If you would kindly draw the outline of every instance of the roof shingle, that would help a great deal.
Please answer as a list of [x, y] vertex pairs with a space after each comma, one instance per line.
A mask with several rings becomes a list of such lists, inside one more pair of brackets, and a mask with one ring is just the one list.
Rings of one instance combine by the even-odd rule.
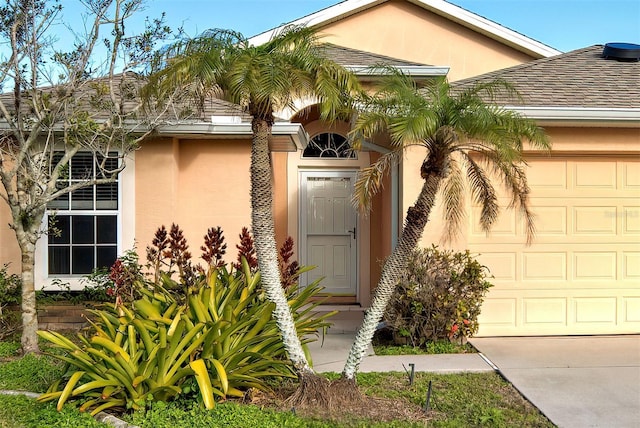
[[603, 45], [595, 45], [559, 55], [530, 62], [452, 83], [457, 88], [463, 88], [476, 83], [489, 81], [495, 79], [502, 79], [514, 85], [522, 97], [521, 101], [498, 97], [497, 102], [515, 106], [538, 107], [620, 108], [640, 108], [640, 62], [619, 61], [602, 57]]
[[426, 64], [411, 62], [387, 56], [350, 48], [339, 46], [332, 44], [325, 44], [325, 51], [328, 58], [343, 66], [348, 66], [367, 67], [379, 65], [383, 63], [390, 66], [402, 67], [429, 66]]

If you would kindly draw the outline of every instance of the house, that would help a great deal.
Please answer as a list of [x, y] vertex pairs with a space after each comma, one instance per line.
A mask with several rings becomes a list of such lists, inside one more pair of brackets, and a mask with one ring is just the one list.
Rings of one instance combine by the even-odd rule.
[[[453, 247], [478, 253], [495, 277], [495, 285], [484, 302], [479, 335], [592, 334], [638, 333], [640, 324], [640, 63], [602, 58], [603, 45], [563, 53], [442, 0], [347, 0], [293, 22], [313, 26], [331, 43], [332, 57], [366, 79], [375, 78], [363, 72], [364, 67], [384, 61], [421, 79], [444, 75], [461, 86], [479, 79], [499, 77], [512, 82], [523, 94], [522, 103], [511, 107], [541, 122], [551, 137], [555, 148], [550, 156], [530, 151], [528, 173], [539, 234], [531, 247], [525, 246], [521, 223], [513, 213], [505, 210], [490, 236], [480, 232], [474, 222], [474, 207], [469, 207], [468, 225]], [[380, 261], [392, 250], [405, 214], [420, 187], [419, 164], [423, 155], [409, 153], [398, 168], [394, 169], [369, 216], [360, 215], [348, 202], [357, 172], [386, 150], [373, 142], [357, 153], [350, 151], [345, 138], [349, 123], [323, 124], [313, 106], [301, 102], [298, 112], [282, 112], [273, 132], [274, 203], [277, 241], [293, 236], [301, 263], [318, 267], [301, 279], [305, 284], [321, 276], [333, 302], [348, 311], [366, 307], [379, 275]], [[102, 219], [102, 226], [113, 231], [107, 243], [92, 242], [82, 245], [121, 252], [135, 245], [141, 254], [158, 226], [179, 223], [195, 250], [208, 227], [221, 225], [232, 249], [241, 228], [250, 225], [249, 197], [250, 121], [237, 107], [219, 100], [208, 100], [202, 120], [165, 125], [131, 157], [107, 208], [87, 207], [79, 214]], [[77, 275], [53, 273], [49, 256], [56, 246], [73, 253], [74, 242], [58, 243], [39, 240], [36, 282], [45, 285], [58, 276], [76, 286]], [[0, 261], [20, 261], [11, 229], [0, 227]], [[422, 241], [425, 246], [441, 238], [437, 209]], [[252, 38], [253, 44], [267, 41], [271, 31]], [[79, 212], [58, 210], [72, 222]], [[0, 207], [0, 224], [9, 218], [5, 206]]]

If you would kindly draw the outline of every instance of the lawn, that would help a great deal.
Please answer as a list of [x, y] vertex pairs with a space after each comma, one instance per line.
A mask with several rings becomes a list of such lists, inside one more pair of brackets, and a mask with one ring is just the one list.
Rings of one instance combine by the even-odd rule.
[[[357, 413], [333, 412], [337, 419], [329, 420], [302, 415], [289, 409], [283, 411], [276, 396], [255, 396], [251, 404], [230, 401], [218, 404], [213, 411], [202, 410], [197, 404], [186, 401], [150, 404], [145, 412], [120, 415], [122, 419], [142, 427], [251, 427], [463, 427], [554, 427], [551, 423], [507, 382], [496, 373], [468, 373], [439, 375], [427, 373], [416, 373], [414, 384], [410, 386], [405, 373], [361, 373], [357, 378], [361, 391], [368, 396], [368, 402], [392, 409], [399, 415], [392, 421], [380, 422], [390, 415], [382, 415], [376, 420], [363, 420]], [[71, 406], [66, 406], [60, 413], [55, 410], [55, 403], [44, 404], [23, 396], [0, 395], [0, 427], [101, 427], [106, 425], [95, 422], [86, 414], [82, 414]], [[0, 389], [42, 392], [63, 372], [61, 365], [47, 356], [18, 358], [14, 355], [19, 345], [15, 341], [0, 342]], [[432, 386], [429, 413], [423, 411], [430, 381]], [[278, 384], [276, 393], [284, 390]], [[338, 376], [330, 373], [331, 378]]]

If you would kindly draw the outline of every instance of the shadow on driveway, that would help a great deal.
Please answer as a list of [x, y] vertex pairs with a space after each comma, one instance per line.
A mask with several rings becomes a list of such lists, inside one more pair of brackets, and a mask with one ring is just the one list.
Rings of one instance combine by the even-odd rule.
[[563, 428], [584, 428], [588, 427], [629, 428], [640, 427], [640, 335], [623, 335], [617, 336], [520, 337], [472, 338], [471, 343], [497, 367], [502, 374], [530, 401], [537, 407], [554, 423]]

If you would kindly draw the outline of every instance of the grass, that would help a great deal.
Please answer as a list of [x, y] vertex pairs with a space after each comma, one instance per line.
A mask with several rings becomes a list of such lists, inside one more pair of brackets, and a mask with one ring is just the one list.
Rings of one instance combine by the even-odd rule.
[[[535, 407], [520, 396], [514, 388], [496, 373], [470, 373], [439, 375], [427, 373], [416, 373], [414, 385], [409, 385], [406, 373], [360, 373], [357, 378], [362, 393], [382, 399], [399, 400], [400, 405], [415, 409], [424, 406], [429, 381], [432, 385], [428, 426], [437, 428], [470, 427], [554, 427]], [[216, 427], [343, 427], [391, 427], [404, 428], [425, 426], [425, 422], [398, 421], [381, 423], [363, 420], [354, 415], [340, 422], [304, 418], [289, 412], [277, 411], [266, 405], [249, 405], [232, 402], [219, 403], [213, 411], [205, 411], [197, 404], [185, 400], [169, 403], [152, 403], [146, 411], [120, 416], [139, 427], [168, 427], [172, 428], [205, 426]], [[11, 427], [103, 427], [107, 425], [97, 423], [86, 414], [80, 413], [72, 406], [65, 406], [61, 413], [55, 411], [55, 403], [40, 403], [23, 396], [0, 396], [0, 428]], [[41, 392], [63, 372], [60, 364], [47, 356], [29, 356], [22, 358], [15, 358], [16, 342], [0, 342], [0, 389], [27, 390]]]
[[57, 412], [55, 408], [55, 403], [38, 403], [33, 399], [19, 395], [0, 395], [0, 428], [76, 428], [80, 427], [87, 428], [105, 428], [110, 426], [96, 421], [89, 415], [85, 413], [81, 413], [76, 409], [70, 406], [66, 406], [61, 412]]
[[496, 373], [484, 373], [435, 374], [429, 373], [416, 373], [413, 387], [408, 385], [407, 376], [401, 373], [362, 373], [358, 375], [358, 383], [365, 394], [388, 398], [401, 398], [423, 407], [425, 403], [429, 382], [433, 383], [429, 407], [435, 411], [435, 419], [428, 424], [433, 427], [469, 427], [473, 426], [506, 427], [551, 427], [555, 426], [518, 393], [513, 386]]
[[20, 343], [15, 341], [10, 341], [12, 342], [0, 342], [0, 358], [5, 358], [15, 356], [18, 351], [20, 347]]
[[376, 355], [409, 355], [432, 354], [448, 354], [469, 353], [473, 353], [477, 352], [473, 346], [468, 343], [463, 344], [455, 343], [443, 339], [442, 341], [428, 342], [425, 347], [417, 347], [409, 345], [392, 345], [374, 342], [373, 347]]

